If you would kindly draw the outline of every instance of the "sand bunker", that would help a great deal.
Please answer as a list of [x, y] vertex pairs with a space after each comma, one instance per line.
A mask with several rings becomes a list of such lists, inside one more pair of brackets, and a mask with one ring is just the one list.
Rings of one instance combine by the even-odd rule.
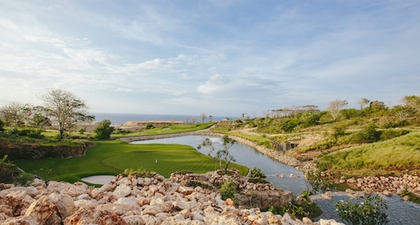
[[88, 182], [94, 184], [107, 184], [112, 180], [116, 177], [115, 176], [109, 175], [95, 175], [97, 176], [93, 176], [82, 178], [82, 181]]

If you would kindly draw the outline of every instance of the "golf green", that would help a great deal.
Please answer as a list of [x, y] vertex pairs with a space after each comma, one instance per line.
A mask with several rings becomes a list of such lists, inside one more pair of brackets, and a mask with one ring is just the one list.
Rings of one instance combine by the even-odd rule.
[[[125, 169], [154, 171], [168, 178], [171, 173], [178, 171], [191, 171], [197, 173], [203, 173], [217, 169], [219, 165], [215, 160], [199, 152], [190, 146], [175, 144], [147, 144], [139, 145], [126, 143], [121, 141], [116, 140], [114, 141], [104, 141], [96, 142], [96, 145], [88, 150], [85, 156], [76, 158], [62, 159], [21, 160], [16, 160], [14, 163], [27, 172], [36, 174], [45, 180], [57, 180], [71, 182], [80, 181], [83, 177], [95, 175], [116, 175], [123, 172]], [[248, 172], [248, 168], [244, 166], [231, 163], [230, 168], [238, 168], [244, 176]]]

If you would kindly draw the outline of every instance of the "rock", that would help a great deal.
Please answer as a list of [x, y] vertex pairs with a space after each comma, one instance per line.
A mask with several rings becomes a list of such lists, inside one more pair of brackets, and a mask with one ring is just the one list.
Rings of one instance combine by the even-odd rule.
[[71, 215], [76, 211], [76, 207], [72, 197], [66, 194], [62, 194], [60, 195], [56, 194], [52, 194], [50, 195], [54, 202], [56, 202], [57, 208], [59, 213], [63, 219]]
[[410, 196], [407, 195], [403, 197], [403, 200], [406, 201], [410, 201]]
[[53, 195], [58, 195], [54, 193], [53, 192], [52, 196], [42, 196], [36, 201], [31, 204], [24, 215], [25, 216], [32, 217], [36, 220], [38, 224], [58, 224], [62, 223], [62, 221], [59, 215], [57, 208], [57, 203], [58, 197], [57, 197]]
[[160, 207], [156, 205], [150, 205], [148, 206], [147, 206], [142, 210], [141, 215], [150, 215], [155, 216], [159, 213], [161, 212], [161, 207]]
[[386, 190], [382, 192], [382, 194], [388, 197], [390, 197], [394, 194], [393, 193], [387, 190]]
[[335, 221], [336, 220], [330, 220], [320, 219], [319, 224], [320, 225], [345, 225], [344, 223], [340, 223]]
[[120, 198], [114, 203], [119, 204], [129, 205], [138, 206], [137, 201], [138, 200], [134, 197], [122, 197], [124, 198]]
[[303, 217], [302, 220], [303, 223], [306, 224], [312, 224], [312, 222], [309, 218], [305, 217]]
[[[206, 174], [189, 174], [185, 175], [175, 174], [170, 177], [183, 184], [173, 183], [158, 175], [151, 178], [141, 178], [134, 174], [130, 177], [119, 175], [112, 181], [99, 188], [93, 188], [81, 183], [67, 184], [69, 183], [51, 181], [46, 185], [41, 182], [37, 182], [37, 186], [23, 187], [0, 184], [0, 218], [1, 224], [61, 224], [68, 225], [77, 224], [81, 225], [86, 224], [181, 224], [188, 225], [215, 224], [224, 224], [228, 225], [239, 224], [310, 224], [310, 219], [294, 220], [287, 214], [283, 217], [267, 212], [261, 212], [257, 207], [266, 208], [274, 204], [286, 204], [294, 200], [293, 193], [274, 188], [273, 184], [249, 184], [246, 179], [234, 173], [234, 179], [238, 186], [240, 195], [244, 198], [249, 206], [240, 205], [233, 207], [237, 202], [230, 199], [222, 200], [220, 192], [200, 187], [191, 187], [185, 186], [195, 179], [202, 184], [209, 184], [213, 182], [217, 185], [223, 184], [230, 177], [211, 172]], [[247, 189], [250, 187], [256, 190]]]
[[113, 193], [113, 196], [118, 199], [119, 198], [128, 196], [131, 192], [131, 187], [124, 185], [119, 185], [121, 186], [117, 186]]
[[114, 213], [111, 212], [106, 210], [105, 211], [101, 211], [94, 208], [89, 208], [91, 209], [80, 209], [70, 217], [68, 217], [64, 220], [64, 224], [66, 225], [77, 224], [91, 224], [112, 225], [116, 224], [123, 225], [127, 225], [127, 223], [119, 216]]
[[357, 181], [353, 178], [349, 178], [351, 179], [347, 179], [347, 183], [352, 184], [357, 183]]
[[328, 191], [320, 195], [323, 199], [330, 200], [332, 199], [332, 195], [331, 191]]
[[228, 198], [227, 200], [226, 198], [225, 204], [228, 206], [235, 206], [235, 205], [234, 201], [230, 198]]

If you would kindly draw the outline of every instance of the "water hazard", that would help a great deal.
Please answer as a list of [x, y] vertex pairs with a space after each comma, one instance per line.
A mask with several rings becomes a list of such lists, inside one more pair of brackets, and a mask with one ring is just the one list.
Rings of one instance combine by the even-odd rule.
[[[300, 194], [301, 192], [310, 189], [308, 183], [303, 177], [303, 173], [290, 166], [281, 163], [276, 161], [248, 146], [240, 143], [237, 143], [229, 150], [236, 160], [237, 163], [247, 166], [251, 169], [255, 167], [259, 168], [268, 176], [267, 180], [273, 183], [276, 187], [291, 191], [296, 195]], [[389, 217], [389, 224], [391, 225], [420, 224], [420, 206], [414, 203], [408, 202], [404, 202], [399, 196], [395, 195], [391, 197], [382, 196], [389, 206], [387, 213]], [[217, 150], [222, 148], [222, 139], [217, 137], [190, 135], [178, 137], [132, 142], [136, 144], [161, 143], [182, 144], [191, 146], [195, 148], [203, 142], [207, 138], [211, 138]], [[319, 218], [315, 219], [316, 222], [320, 218], [340, 220], [335, 210], [335, 203], [341, 199], [347, 199], [346, 194], [339, 192], [333, 192], [333, 200], [329, 201], [323, 199], [319, 196], [312, 196], [313, 201], [317, 202], [319, 206], [324, 212]], [[296, 175], [300, 178], [290, 178], [290, 174]], [[200, 152], [204, 154], [208, 153], [202, 148]], [[280, 174], [285, 174], [284, 178], [277, 177]]]
[[[299, 194], [303, 191], [308, 190], [309, 186], [306, 180], [305, 180], [301, 171], [297, 170], [293, 167], [283, 164], [274, 160], [250, 147], [241, 143], [237, 143], [229, 149], [230, 154], [236, 159], [236, 163], [247, 166], [251, 169], [254, 167], [260, 168], [267, 176], [267, 180], [275, 185], [276, 187], [292, 191], [295, 195]], [[196, 135], [188, 135], [179, 137], [131, 142], [134, 144], [161, 143], [182, 144], [191, 146], [197, 149], [197, 146], [201, 144], [208, 137], [213, 143], [217, 150], [222, 148], [223, 140], [219, 137], [215, 137]], [[203, 148], [199, 150], [202, 154], [207, 154], [206, 149]], [[284, 175], [284, 178], [280, 178], [279, 175]], [[293, 175], [293, 177], [289, 176]]]

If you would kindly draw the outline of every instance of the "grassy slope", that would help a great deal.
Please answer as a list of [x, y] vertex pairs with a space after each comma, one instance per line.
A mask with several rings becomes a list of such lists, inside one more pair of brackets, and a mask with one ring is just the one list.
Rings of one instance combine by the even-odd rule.
[[342, 174], [352, 176], [375, 175], [395, 173], [394, 174], [409, 172], [412, 173], [420, 173], [420, 132], [414, 132], [407, 135], [381, 142], [351, 148], [328, 154], [321, 159], [320, 163], [329, 164], [335, 172], [339, 172]]
[[[86, 156], [77, 158], [65, 159], [20, 160], [16, 160], [14, 163], [24, 170], [38, 175], [47, 180], [60, 180], [70, 182], [79, 181], [81, 178], [92, 175], [104, 174], [115, 175], [121, 173], [127, 168], [137, 170], [144, 169], [148, 171], [154, 171], [168, 178], [172, 172], [186, 170], [192, 171], [198, 173], [202, 173], [215, 170], [215, 161], [209, 157], [200, 153], [190, 146], [170, 144], [156, 144], [140, 145], [130, 144], [119, 141], [104, 141], [102, 142], [97, 142], [97, 146], [90, 148], [87, 152]], [[237, 168], [245, 175], [248, 171], [247, 167], [234, 164], [233, 166]]]

